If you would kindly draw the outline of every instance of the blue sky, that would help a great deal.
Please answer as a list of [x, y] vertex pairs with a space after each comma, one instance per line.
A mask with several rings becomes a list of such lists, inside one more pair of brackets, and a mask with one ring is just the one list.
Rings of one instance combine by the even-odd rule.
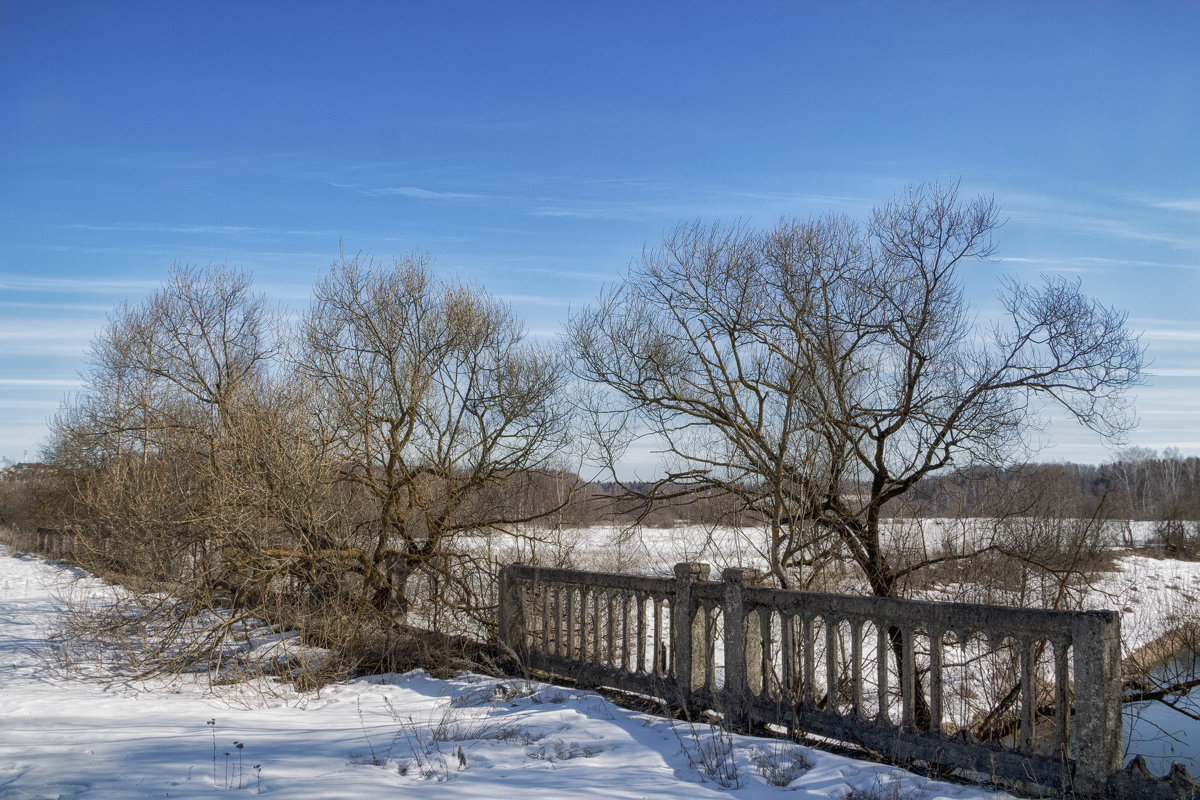
[[[270, 296], [299, 310], [340, 249], [384, 258], [427, 250], [440, 271], [460, 275], [510, 300], [534, 334], [556, 332], [570, 307], [586, 304], [638, 254], [681, 220], [742, 220], [759, 225], [832, 211], [861, 215], [911, 182], [958, 180], [965, 194], [993, 194], [1007, 221], [998, 238], [998, 261], [972, 267], [967, 282], [972, 302], [986, 316], [999, 275], [1077, 274], [1092, 297], [1127, 310], [1154, 363], [1136, 401], [1142, 423], [1129, 444], [1200, 452], [1200, 3], [495, 2], [491, 3], [71, 2], [0, 0], [0, 458], [33, 460], [60, 400], [77, 386], [85, 349], [116, 302], [140, 300], [174, 264], [227, 263], [247, 268]], [[1041, 458], [1099, 463], [1111, 453], [1088, 432], [1055, 422]]]

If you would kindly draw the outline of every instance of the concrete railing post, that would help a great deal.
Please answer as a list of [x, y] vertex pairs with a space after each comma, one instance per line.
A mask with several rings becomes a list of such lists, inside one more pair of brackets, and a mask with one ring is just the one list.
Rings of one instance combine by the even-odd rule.
[[722, 614], [724, 619], [725, 713], [727, 722], [739, 727], [746, 722], [745, 704], [753, 693], [752, 685], [756, 684], [761, 670], [761, 630], [759, 625], [747, 626], [743, 589], [756, 584], [761, 577], [756, 570], [744, 568], [725, 568], [721, 574], [725, 583]]
[[525, 654], [525, 630], [526, 624], [522, 594], [517, 581], [513, 578], [512, 573], [517, 565], [510, 565], [502, 568], [499, 579], [498, 596], [499, 601], [498, 618], [499, 637], [501, 642], [523, 659]]
[[1120, 615], [1110, 611], [1096, 611], [1081, 615], [1073, 630], [1075, 681], [1075, 772], [1074, 787], [1077, 793], [1086, 796], [1103, 796], [1109, 776], [1121, 769], [1123, 755], [1121, 710], [1122, 690], [1120, 667]]
[[674, 680], [685, 704], [690, 702], [691, 693], [705, 684], [704, 644], [704, 624], [703, 615], [696, 613], [692, 587], [695, 582], [707, 580], [711, 568], [707, 564], [691, 562], [676, 563], [674, 568], [675, 588], [671, 611], [671, 632], [672, 664]]

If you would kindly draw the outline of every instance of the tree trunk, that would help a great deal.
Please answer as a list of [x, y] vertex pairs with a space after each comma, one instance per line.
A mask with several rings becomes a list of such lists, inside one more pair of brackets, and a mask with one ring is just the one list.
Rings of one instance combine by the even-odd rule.
[[397, 623], [404, 626], [407, 622], [407, 616], [409, 609], [409, 602], [407, 596], [407, 584], [412, 571], [412, 563], [409, 559], [401, 555], [386, 556], [381, 566], [386, 582], [378, 590], [375, 597], [375, 605], [378, 610], [384, 613]]

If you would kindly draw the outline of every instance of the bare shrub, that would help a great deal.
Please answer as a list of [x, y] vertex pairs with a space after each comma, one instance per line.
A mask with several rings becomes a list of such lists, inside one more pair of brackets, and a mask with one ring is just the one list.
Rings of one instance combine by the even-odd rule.
[[811, 763], [800, 748], [794, 745], [777, 743], [757, 749], [751, 756], [751, 763], [768, 785], [785, 788], [811, 768]]
[[740, 776], [735, 753], [733, 734], [716, 720], [698, 723], [690, 719], [670, 721], [670, 727], [677, 739], [690, 767], [698, 774], [702, 782], [712, 782], [726, 789], [740, 788]]
[[843, 796], [843, 800], [922, 800], [928, 796], [927, 792], [909, 787], [905, 788], [902, 780], [898, 779], [887, 780], [877, 776], [869, 787], [850, 787]]

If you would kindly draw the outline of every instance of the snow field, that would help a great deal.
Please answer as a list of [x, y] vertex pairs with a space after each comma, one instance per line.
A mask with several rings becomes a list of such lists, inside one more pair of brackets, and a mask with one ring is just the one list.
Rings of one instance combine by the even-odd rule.
[[[269, 681], [226, 686], [215, 696], [198, 676], [153, 684], [69, 680], [46, 661], [46, 637], [66, 593], [103, 603], [113, 590], [72, 570], [31, 558], [0, 554], [0, 800], [69, 797], [209, 797], [232, 790], [286, 797], [360, 797], [379, 791], [466, 798], [523, 795], [530, 797], [775, 797], [780, 790], [764, 779], [764, 772], [790, 777], [789, 798], [841, 798], [850, 788], [921, 799], [1007, 797], [977, 788], [935, 783], [902, 771], [767, 740], [722, 736], [705, 725], [673, 724], [615, 707], [593, 693], [468, 675], [440, 682], [420, 672], [358, 680], [302, 696]], [[1087, 605], [1122, 610], [1125, 652], [1130, 653], [1200, 610], [1200, 564], [1128, 555], [1098, 581]], [[752, 544], [730, 532], [688, 528], [644, 532], [619, 542], [615, 529], [599, 528], [571, 537], [578, 566], [662, 573], [679, 560], [708, 560], [717, 572], [724, 565], [756, 565]], [[1158, 704], [1140, 704], [1126, 714], [1127, 752], [1146, 756], [1151, 770], [1163, 774], [1175, 758], [1200, 773], [1200, 724]], [[295, 647], [287, 637], [253, 632], [254, 643], [262, 649]], [[812, 766], [790, 775], [796, 754]]]
[[[201, 681], [130, 683], [67, 679], [45, 661], [46, 635], [61, 607], [56, 595], [78, 578], [73, 571], [37, 559], [0, 553], [0, 800], [42, 800], [46, 798], [201, 798], [257, 793], [279, 798], [354, 798], [419, 794], [425, 798], [668, 798], [841, 798], [852, 789], [927, 800], [980, 800], [1010, 795], [929, 780], [901, 770], [769, 740], [724, 734], [704, 724], [675, 723], [617, 707], [596, 694], [537, 683], [467, 675], [443, 682], [418, 672], [361, 679], [302, 695], [266, 681], [209, 692]], [[70, 589], [103, 595], [111, 589], [85, 579]], [[787, 786], [771, 785], [764, 772]]]

